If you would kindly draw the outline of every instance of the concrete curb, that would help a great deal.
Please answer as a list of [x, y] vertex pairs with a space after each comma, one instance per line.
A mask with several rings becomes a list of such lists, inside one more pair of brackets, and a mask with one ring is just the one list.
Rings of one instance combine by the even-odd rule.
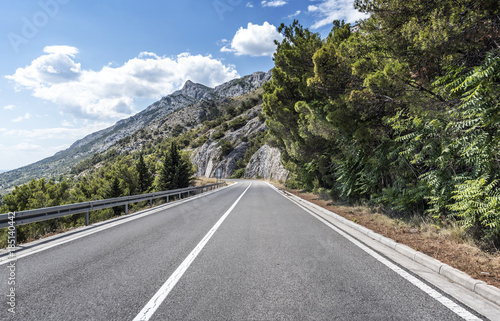
[[475, 293], [500, 306], [500, 289], [473, 278], [465, 273], [435, 259], [421, 252], [415, 250], [405, 245], [383, 236], [373, 231], [355, 223], [335, 213], [325, 209], [315, 204], [294, 195], [277, 189], [282, 194], [298, 203], [300, 203], [307, 208], [313, 209], [329, 216], [337, 221], [354, 229], [383, 244], [416, 262], [428, 268]]

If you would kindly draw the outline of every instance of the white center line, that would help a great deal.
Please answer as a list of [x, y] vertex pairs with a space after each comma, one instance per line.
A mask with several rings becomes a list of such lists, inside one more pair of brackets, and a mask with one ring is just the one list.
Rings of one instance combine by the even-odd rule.
[[177, 283], [213, 235], [226, 218], [232, 211], [253, 183], [251, 183], [219, 220], [198, 244], [180, 265], [163, 285], [150, 300], [134, 319], [134, 321], [145, 321], [149, 320]]

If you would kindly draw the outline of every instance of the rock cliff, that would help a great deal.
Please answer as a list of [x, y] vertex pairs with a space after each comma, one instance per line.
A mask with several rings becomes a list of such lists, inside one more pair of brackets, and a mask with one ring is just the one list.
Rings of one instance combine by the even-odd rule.
[[283, 182], [287, 180], [289, 173], [283, 166], [281, 162], [281, 154], [279, 149], [271, 147], [268, 145], [264, 145], [253, 155], [248, 164], [245, 171], [244, 178], [260, 178], [281, 181]]

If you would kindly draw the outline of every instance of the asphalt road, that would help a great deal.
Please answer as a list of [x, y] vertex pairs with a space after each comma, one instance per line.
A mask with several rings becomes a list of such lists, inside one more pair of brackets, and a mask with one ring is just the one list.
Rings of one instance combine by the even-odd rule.
[[235, 185], [217, 192], [141, 218], [120, 224], [99, 232], [20, 258], [16, 262], [15, 278], [16, 314], [8, 312], [7, 300], [9, 271], [8, 264], [0, 263], [0, 294], [4, 301], [0, 305], [0, 319], [5, 320], [132, 320], [139, 317], [166, 283], [170, 284], [169, 291], [154, 302], [150, 320], [464, 320], [460, 316], [314, 217], [262, 182], [242, 181]]

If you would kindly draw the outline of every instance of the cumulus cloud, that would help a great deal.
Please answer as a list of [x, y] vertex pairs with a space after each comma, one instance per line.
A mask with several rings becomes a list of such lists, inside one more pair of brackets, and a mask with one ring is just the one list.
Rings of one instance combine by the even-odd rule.
[[15, 105], [7, 105], [3, 107], [3, 109], [8, 110], [14, 110], [16, 108]]
[[355, 9], [353, 4], [355, 0], [321, 0], [321, 2], [316, 5], [312, 5], [308, 6], [308, 12], [316, 16], [316, 20], [312, 27], [313, 29], [317, 29], [330, 24], [335, 20], [344, 20], [349, 23], [353, 23], [358, 20], [363, 19], [369, 16], [360, 12]]
[[283, 37], [277, 30], [275, 26], [270, 24], [266, 21], [263, 25], [249, 23], [246, 29], [242, 27], [237, 31], [230, 44], [230, 49], [228, 46], [224, 46], [221, 50], [223, 52], [231, 52], [237, 55], [264, 56], [272, 56], [276, 49], [275, 40], [281, 41]]
[[[102, 122], [98, 121], [76, 128], [61, 127], [32, 129], [12, 129], [0, 128], [0, 133], [6, 137], [16, 138], [16, 137], [31, 141], [34, 140], [40, 141], [41, 140], [65, 139], [74, 140], [79, 139], [90, 134], [109, 127], [114, 124], [110, 122]], [[62, 125], [65, 126], [71, 123], [67, 123]]]
[[31, 118], [31, 114], [29, 113], [27, 113], [23, 116], [21, 116], [16, 118], [11, 121], [14, 122], [22, 122], [23, 120], [27, 120]]
[[29, 151], [27, 152], [39, 151], [43, 150], [43, 147], [39, 145], [23, 142], [21, 143], [16, 145], [10, 148], [17, 151]]
[[44, 49], [45, 54], [33, 60], [31, 64], [23, 68], [18, 68], [13, 75], [5, 76], [16, 83], [16, 90], [27, 89], [32, 91], [32, 96], [56, 103], [60, 106], [63, 113], [68, 113], [78, 118], [91, 119], [113, 119], [125, 117], [135, 112], [134, 99], [139, 98], [157, 99], [178, 89], [188, 80], [201, 83], [212, 87], [235, 78], [239, 76], [233, 65], [226, 65], [211, 56], [194, 55], [187, 53], [183, 53], [175, 57], [161, 57], [154, 53], [144, 52], [126, 62], [121, 66], [115, 67], [108, 65], [97, 71], [83, 69], [80, 63], [75, 62], [76, 57], [79, 52], [77, 48], [68, 46], [49, 46]]
[[280, 7], [285, 5], [289, 2], [282, 0], [275, 0], [271, 1], [262, 1], [261, 3], [263, 7]]
[[302, 11], [301, 10], [297, 10], [294, 14], [291, 14], [286, 17], [289, 19], [291, 19], [296, 17], [300, 15]]
[[[25, 165], [35, 162], [39, 160], [53, 155], [57, 152], [65, 149], [69, 147], [69, 144], [49, 146], [42, 145], [36, 144], [29, 142], [22, 142], [8, 146], [0, 145], [0, 150], [2, 153], [2, 164], [4, 170], [18, 168]], [[22, 157], [19, 156], [22, 154]]]

